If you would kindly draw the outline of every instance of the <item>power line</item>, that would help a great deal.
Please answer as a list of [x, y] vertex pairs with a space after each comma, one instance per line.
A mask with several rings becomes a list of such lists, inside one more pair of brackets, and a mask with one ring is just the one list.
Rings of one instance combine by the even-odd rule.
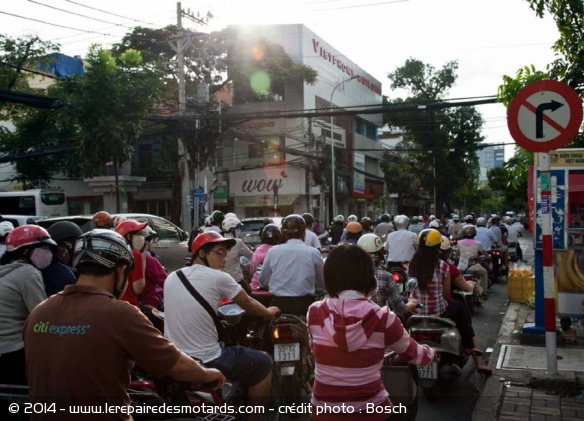
[[156, 25], [150, 22], [146, 22], [139, 20], [130, 18], [120, 15], [116, 14], [100, 9], [89, 6], [70, 0], [65, 0], [68, 2], [76, 5], [94, 10], [99, 11], [99, 12], [129, 20], [131, 21], [143, 23], [150, 25]]
[[0, 11], [0, 14], [3, 14], [27, 20], [33, 21], [52, 26], [68, 29], [75, 30], [80, 32], [91, 33], [100, 35], [111, 36], [115, 36], [110, 34], [94, 31], [82, 29], [66, 26], [52, 23], [32, 18], [22, 16], [2, 11]]

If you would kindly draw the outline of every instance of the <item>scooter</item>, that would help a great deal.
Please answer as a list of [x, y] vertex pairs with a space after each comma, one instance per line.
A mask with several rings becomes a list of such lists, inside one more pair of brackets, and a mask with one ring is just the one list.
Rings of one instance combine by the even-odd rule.
[[511, 262], [515, 263], [519, 261], [519, 256], [517, 252], [517, 243], [515, 242], [509, 242], [508, 246], [509, 260]]
[[400, 293], [404, 294], [405, 290], [404, 288], [407, 281], [407, 262], [402, 262], [400, 266], [393, 266], [389, 268], [389, 272], [392, 276], [393, 280], [397, 283], [398, 289]]
[[[430, 401], [436, 399], [435, 387], [438, 381], [453, 381], [462, 375], [462, 368], [467, 362], [469, 357], [463, 353], [462, 337], [455, 324], [452, 320], [436, 316], [412, 315], [407, 322], [407, 328], [410, 336], [420, 344], [427, 344], [437, 352], [438, 356], [433, 362], [425, 366], [418, 366], [419, 384], [423, 389], [426, 396]], [[413, 290], [417, 284], [416, 278], [411, 278], [408, 282], [406, 288]]]
[[502, 252], [496, 248], [492, 248], [489, 252], [491, 256], [492, 270], [493, 278], [493, 282], [496, 282], [502, 279], [506, 280], [508, 269], [505, 265]]

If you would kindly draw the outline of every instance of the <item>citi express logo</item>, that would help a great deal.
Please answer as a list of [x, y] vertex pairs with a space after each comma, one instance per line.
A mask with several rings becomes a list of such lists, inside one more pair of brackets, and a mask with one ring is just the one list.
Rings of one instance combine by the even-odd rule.
[[36, 333], [42, 333], [53, 334], [61, 336], [66, 335], [84, 335], [91, 326], [89, 325], [53, 325], [48, 322], [41, 321], [34, 325], [33, 330]]

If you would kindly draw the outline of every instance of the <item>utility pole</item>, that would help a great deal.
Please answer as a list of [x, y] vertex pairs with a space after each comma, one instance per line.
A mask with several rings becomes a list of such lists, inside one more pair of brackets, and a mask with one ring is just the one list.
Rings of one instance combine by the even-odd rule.
[[313, 174], [312, 167], [314, 162], [311, 156], [313, 152], [313, 144], [312, 121], [312, 117], [308, 117], [308, 131], [307, 135], [308, 137], [308, 141], [307, 148], [309, 157], [307, 160], [307, 178], [306, 182], [307, 186], [307, 212], [312, 213], [313, 209], [311, 204], [312, 200], [312, 191], [311, 191], [313, 183]]

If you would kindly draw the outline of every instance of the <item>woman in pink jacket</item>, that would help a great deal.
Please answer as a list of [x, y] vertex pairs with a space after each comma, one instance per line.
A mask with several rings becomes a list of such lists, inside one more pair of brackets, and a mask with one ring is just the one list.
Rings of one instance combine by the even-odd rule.
[[419, 344], [410, 337], [398, 318], [387, 306], [381, 307], [369, 300], [377, 286], [372, 261], [368, 253], [356, 245], [343, 244], [333, 248], [324, 265], [324, 281], [326, 290], [331, 297], [310, 305], [307, 320], [311, 338], [311, 345], [315, 360], [315, 378], [311, 403], [313, 420], [384, 420], [392, 415], [392, 406], [381, 378], [381, 369], [386, 347], [391, 348], [403, 359], [414, 365], [427, 365], [434, 359], [435, 353], [429, 346]]
[[250, 262], [250, 271], [252, 275], [251, 288], [254, 293], [260, 288], [259, 281], [259, 277], [265, 257], [269, 249], [275, 245], [281, 244], [283, 240], [283, 236], [279, 227], [274, 224], [268, 224], [261, 230], [261, 240], [262, 244], [256, 248]]

